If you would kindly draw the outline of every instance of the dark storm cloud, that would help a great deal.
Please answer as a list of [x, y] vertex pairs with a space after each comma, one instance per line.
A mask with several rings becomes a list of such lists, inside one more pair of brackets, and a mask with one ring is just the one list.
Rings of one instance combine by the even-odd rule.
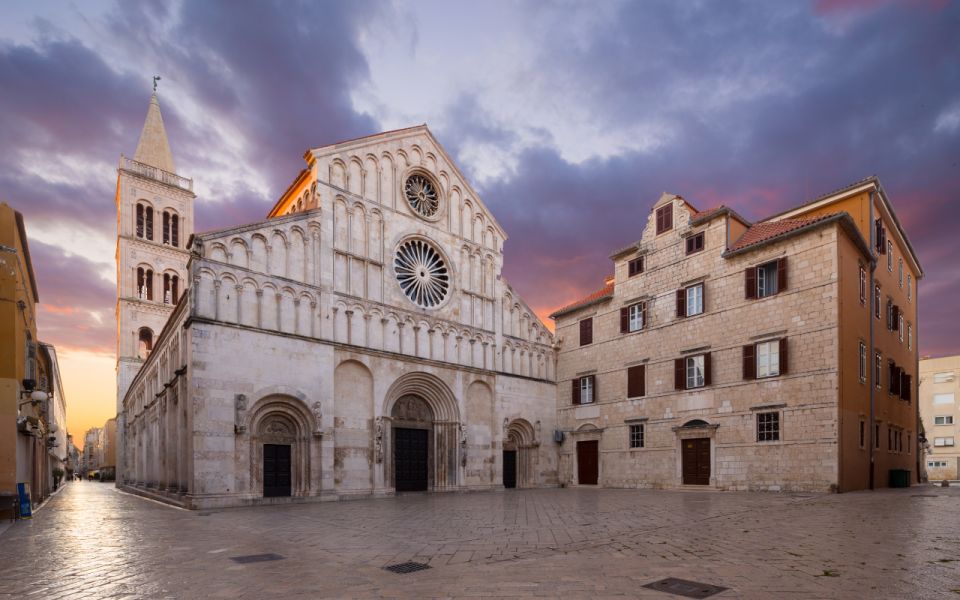
[[[516, 176], [487, 186], [484, 197], [512, 237], [506, 247], [508, 276], [536, 307], [555, 307], [602, 285], [602, 275], [611, 271], [608, 252], [638, 238], [650, 206], [664, 190], [683, 195], [701, 208], [723, 202], [756, 220], [874, 173], [880, 176], [916, 247], [927, 276], [921, 286], [921, 351], [935, 353], [960, 352], [960, 342], [945, 293], [958, 291], [955, 232], [960, 226], [960, 169], [960, 129], [935, 126], [943, 112], [960, 106], [960, 7], [955, 3], [939, 11], [937, 3], [823, 6], [825, 17], [799, 5], [730, 2], [722, 5], [625, 4], [617, 15], [582, 44], [544, 42], [536, 86], [578, 91], [593, 110], [599, 131], [632, 126], [638, 119], [662, 125], [669, 133], [655, 151], [623, 153], [612, 159], [570, 165], [548, 147], [527, 151], [515, 168]], [[471, 136], [469, 123], [449, 135]]]

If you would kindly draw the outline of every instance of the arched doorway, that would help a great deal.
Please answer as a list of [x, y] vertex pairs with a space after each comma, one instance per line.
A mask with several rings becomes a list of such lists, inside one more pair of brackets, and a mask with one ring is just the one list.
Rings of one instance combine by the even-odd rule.
[[271, 497], [308, 496], [313, 488], [311, 467], [319, 464], [319, 444], [313, 433], [316, 429], [313, 415], [301, 400], [279, 395], [262, 398], [251, 409], [249, 422], [250, 490], [252, 494]]
[[458, 405], [448, 386], [437, 377], [426, 373], [416, 372], [401, 376], [387, 391], [382, 419], [386, 423], [377, 425], [377, 444], [383, 448], [384, 476], [385, 484], [398, 492], [409, 491], [458, 489], [461, 478], [460, 472], [466, 461], [466, 433], [460, 422]]
[[503, 484], [504, 488], [527, 487], [536, 486], [536, 462], [538, 442], [533, 426], [524, 419], [515, 419], [507, 425], [503, 447]]

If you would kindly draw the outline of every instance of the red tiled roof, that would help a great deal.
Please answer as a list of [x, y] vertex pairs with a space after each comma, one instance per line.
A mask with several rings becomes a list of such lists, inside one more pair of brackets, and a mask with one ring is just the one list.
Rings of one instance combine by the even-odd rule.
[[709, 216], [713, 213], [717, 212], [726, 207], [723, 204], [701, 211], [694, 211], [689, 220], [697, 220]]
[[580, 299], [553, 312], [549, 317], [554, 318], [564, 313], [569, 312], [578, 308], [584, 307], [597, 301], [604, 299], [613, 295], [614, 287], [613, 281], [611, 281], [602, 288]]
[[764, 242], [815, 223], [837, 216], [840, 213], [829, 213], [813, 217], [762, 222], [751, 225], [729, 250], [730, 252], [740, 250], [747, 247]]

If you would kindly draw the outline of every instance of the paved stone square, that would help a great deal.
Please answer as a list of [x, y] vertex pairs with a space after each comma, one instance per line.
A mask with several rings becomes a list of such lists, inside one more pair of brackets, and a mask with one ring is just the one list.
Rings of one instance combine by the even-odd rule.
[[[688, 579], [730, 588], [712, 598], [960, 598], [960, 489], [928, 487], [831, 495], [593, 489], [549, 489], [475, 493], [404, 495], [394, 498], [189, 512], [120, 492], [109, 484], [75, 481], [51, 499], [31, 520], [16, 523], [0, 535], [0, 598], [412, 598], [445, 597], [645, 598], [667, 600], [678, 597], [641, 586], [665, 577]], [[405, 561], [427, 562], [432, 568], [401, 576], [382, 567]], [[232, 557], [274, 553], [283, 560], [239, 564]]]

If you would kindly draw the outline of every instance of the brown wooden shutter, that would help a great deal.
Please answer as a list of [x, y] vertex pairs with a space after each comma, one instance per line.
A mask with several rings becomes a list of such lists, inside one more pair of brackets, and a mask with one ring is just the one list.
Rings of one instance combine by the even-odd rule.
[[643, 301], [641, 310], [642, 316], [642, 328], [646, 329], [648, 326], [647, 303]]
[[778, 293], [787, 290], [787, 257], [783, 257], [777, 260], [777, 277]]
[[656, 230], [657, 234], [658, 234], [664, 231], [664, 213], [662, 207], [656, 210]]
[[645, 395], [645, 365], [636, 365], [628, 368], [627, 373], [627, 394], [628, 398], [641, 397]]
[[591, 382], [592, 398], [592, 402], [597, 403], [599, 399], [598, 390], [597, 380], [595, 375], [588, 376]]
[[592, 343], [592, 318], [588, 318], [580, 321], [580, 346], [587, 345]]
[[676, 299], [677, 297], [677, 317], [681, 318], [686, 316], [686, 298], [685, 289], [682, 288], [677, 290]]
[[904, 377], [903, 387], [901, 396], [904, 400], [908, 401], [912, 401], [912, 376], [907, 373]]
[[788, 373], [789, 356], [788, 351], [788, 342], [787, 338], [781, 338], [779, 341], [779, 374], [783, 375]]
[[874, 234], [875, 240], [875, 245], [876, 249], [879, 254], [884, 254], [885, 252], [883, 240], [883, 236], [882, 219], [878, 218], [875, 222], [875, 230]]
[[681, 358], [679, 359], [675, 359], [675, 390], [682, 390], [686, 389], [685, 359]]
[[572, 402], [575, 406], [580, 404], [580, 382], [579, 378], [574, 378], [572, 381]]
[[621, 333], [628, 333], [630, 325], [630, 307], [629, 306], [625, 307], [622, 307], [620, 311], [620, 329]]
[[757, 274], [755, 266], [745, 269], [745, 299], [755, 299], [757, 296]]
[[704, 361], [704, 384], [707, 386], [712, 385], [711, 353], [708, 352], [703, 355]]
[[743, 380], [751, 380], [756, 378], [756, 367], [755, 344], [743, 345], [743, 356], [742, 360], [743, 376]]
[[673, 212], [673, 205], [671, 204], [664, 207], [666, 210], [664, 211], [665, 215], [664, 221], [666, 230], [672, 229], [673, 223], [672, 224]]
[[888, 381], [888, 386], [889, 392], [894, 393], [898, 393], [897, 386], [898, 383], [897, 378], [897, 368], [895, 363], [891, 361], [889, 364]]
[[892, 330], [899, 330], [899, 324], [900, 310], [897, 304], [893, 304], [893, 313]]

